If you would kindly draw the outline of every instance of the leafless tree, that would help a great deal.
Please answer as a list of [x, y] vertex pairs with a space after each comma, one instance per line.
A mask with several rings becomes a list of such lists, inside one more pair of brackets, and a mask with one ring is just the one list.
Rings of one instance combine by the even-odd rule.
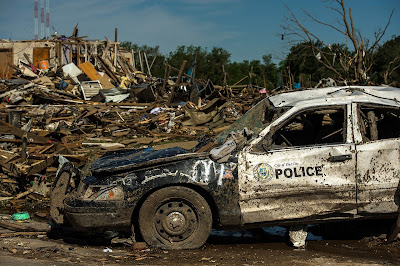
[[[335, 51], [318, 36], [318, 33], [311, 32], [305, 25], [294, 13], [287, 5], [289, 15], [286, 19], [286, 23], [282, 27], [286, 35], [290, 36], [291, 40], [305, 42], [309, 43], [314, 56], [321, 64], [335, 73], [339, 80], [354, 83], [364, 83], [367, 79], [373, 64], [372, 55], [385, 33], [389, 25], [393, 15], [394, 9], [390, 13], [388, 20], [384, 28], [376, 31], [374, 35], [374, 41], [372, 42], [365, 38], [355, 26], [351, 8], [346, 8], [344, 0], [330, 0], [331, 4], [328, 9], [336, 13], [337, 19], [335, 24], [329, 23], [319, 19], [306, 10], [303, 10], [305, 16], [313, 22], [328, 28], [341, 34], [346, 38], [346, 49], [342, 49], [339, 47], [335, 47]], [[350, 42], [354, 52], [351, 53], [344, 51], [348, 49], [348, 42]], [[342, 72], [334, 65], [337, 58]], [[321, 49], [315, 45], [317, 42], [327, 49]]]

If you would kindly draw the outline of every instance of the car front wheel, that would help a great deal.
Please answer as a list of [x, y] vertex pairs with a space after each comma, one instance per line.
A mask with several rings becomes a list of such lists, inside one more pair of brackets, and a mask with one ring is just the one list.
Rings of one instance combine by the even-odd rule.
[[190, 188], [175, 186], [160, 189], [151, 194], [144, 202], [139, 212], [139, 225], [142, 236], [146, 243], [151, 246], [166, 249], [192, 249], [201, 247], [207, 239], [212, 229], [212, 212], [206, 200], [198, 193]]

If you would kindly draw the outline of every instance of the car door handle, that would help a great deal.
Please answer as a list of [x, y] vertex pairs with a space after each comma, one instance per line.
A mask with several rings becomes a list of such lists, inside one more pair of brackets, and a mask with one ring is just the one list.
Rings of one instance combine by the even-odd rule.
[[345, 154], [347, 155], [332, 156], [328, 158], [328, 161], [333, 162], [341, 162], [345, 161], [350, 160], [352, 159], [352, 155], [350, 154]]

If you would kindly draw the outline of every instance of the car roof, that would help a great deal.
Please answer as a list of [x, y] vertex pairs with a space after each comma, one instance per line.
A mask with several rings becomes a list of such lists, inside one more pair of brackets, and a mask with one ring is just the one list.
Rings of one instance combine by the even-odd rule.
[[275, 107], [282, 107], [295, 106], [322, 105], [343, 104], [353, 102], [359, 102], [381, 104], [399, 106], [400, 104], [400, 88], [385, 86], [345, 86], [341, 87], [329, 87], [325, 88], [309, 89], [298, 91], [294, 91], [277, 94], [268, 98]]

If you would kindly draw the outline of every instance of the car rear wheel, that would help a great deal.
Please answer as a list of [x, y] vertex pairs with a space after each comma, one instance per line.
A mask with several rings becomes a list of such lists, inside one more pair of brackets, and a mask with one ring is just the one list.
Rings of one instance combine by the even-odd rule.
[[207, 239], [211, 231], [212, 225], [212, 212], [206, 200], [198, 193], [190, 188], [174, 186], [175, 187], [167, 187], [156, 191], [145, 200], [139, 212], [139, 227], [143, 238], [148, 245], [155, 247], [166, 249], [192, 249], [201, 247]]

